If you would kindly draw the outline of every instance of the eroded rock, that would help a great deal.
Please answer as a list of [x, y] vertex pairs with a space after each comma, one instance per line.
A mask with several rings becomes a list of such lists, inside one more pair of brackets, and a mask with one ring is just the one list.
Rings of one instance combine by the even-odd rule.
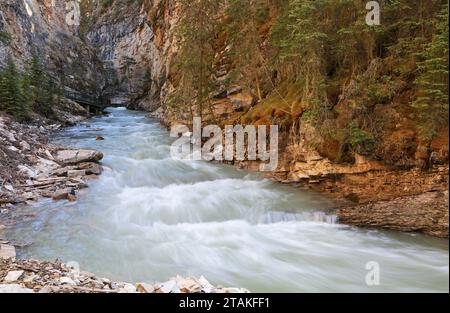
[[54, 157], [57, 162], [64, 165], [71, 165], [80, 163], [85, 162], [98, 162], [103, 158], [103, 154], [99, 151], [93, 150], [86, 150], [61, 150], [57, 151]]
[[381, 201], [353, 207], [343, 208], [337, 210], [337, 214], [339, 222], [362, 227], [379, 227], [394, 230], [408, 232], [419, 232], [438, 237], [449, 238], [449, 232], [448, 222], [449, 214], [448, 189], [447, 191], [428, 192], [419, 195], [402, 197], [396, 198], [392, 200]]

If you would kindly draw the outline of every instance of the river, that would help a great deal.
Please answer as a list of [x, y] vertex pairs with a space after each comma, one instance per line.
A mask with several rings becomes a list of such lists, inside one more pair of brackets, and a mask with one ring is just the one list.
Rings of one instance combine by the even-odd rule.
[[[35, 218], [22, 220], [7, 236], [33, 244], [18, 251], [19, 257], [78, 262], [83, 269], [114, 280], [132, 282], [164, 281], [176, 275], [204, 275], [212, 284], [246, 288], [255, 292], [424, 292], [449, 290], [449, 240], [433, 238], [421, 235], [362, 229], [336, 224], [333, 217], [325, 213], [334, 204], [330, 199], [310, 191], [277, 184], [262, 178], [258, 174], [239, 171], [230, 166], [197, 161], [181, 161], [171, 159], [169, 154], [170, 144], [173, 140], [158, 122], [148, 118], [142, 113], [114, 107], [107, 116], [94, 118], [87, 122], [65, 130], [54, 138], [54, 142], [66, 146], [99, 149], [106, 155], [103, 161], [105, 171], [98, 180], [91, 180], [88, 188], [80, 192], [76, 203], [47, 200], [20, 209], [19, 214]], [[370, 286], [366, 282], [368, 262], [378, 262], [380, 277], [379, 285]], [[105, 141], [95, 141], [97, 135], [103, 136]]]

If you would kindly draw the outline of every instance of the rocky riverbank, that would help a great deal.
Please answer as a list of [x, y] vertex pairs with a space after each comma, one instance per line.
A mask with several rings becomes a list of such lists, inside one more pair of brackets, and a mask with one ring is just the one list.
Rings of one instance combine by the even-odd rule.
[[16, 260], [13, 258], [0, 258], [0, 293], [246, 293], [250, 291], [239, 288], [228, 288], [220, 286], [214, 286], [204, 277], [197, 278], [193, 277], [185, 278], [177, 276], [165, 282], [144, 283], [142, 282], [134, 284], [122, 282], [115, 282], [109, 279], [96, 276], [95, 274], [79, 270], [73, 266], [66, 265], [58, 261], [52, 262], [42, 262], [35, 260]]
[[[16, 222], [14, 211], [19, 205], [29, 205], [43, 197], [52, 198], [56, 201], [60, 200], [77, 201], [77, 191], [87, 186], [87, 179], [94, 179], [102, 173], [102, 167], [99, 163], [103, 157], [102, 153], [94, 150], [70, 149], [49, 144], [48, 136], [63, 127], [59, 124], [50, 124], [43, 121], [35, 121], [31, 126], [12, 121], [8, 116], [0, 116], [0, 170], [0, 293], [245, 293], [249, 290], [238, 288], [227, 288], [210, 284], [206, 278], [184, 277], [177, 276], [165, 282], [139, 283], [133, 284], [122, 282], [116, 282], [56, 261], [52, 262], [29, 259], [25, 260], [16, 260], [16, 249], [27, 243], [11, 241], [2, 236], [2, 231], [8, 227], [14, 227]], [[99, 136], [96, 140], [105, 140]]]
[[[61, 200], [76, 201], [78, 191], [87, 187], [87, 180], [95, 178], [102, 173], [102, 167], [99, 163], [103, 156], [100, 151], [68, 149], [49, 144], [48, 136], [63, 127], [61, 124], [52, 124], [47, 120], [36, 118], [31, 124], [22, 124], [14, 121], [6, 115], [0, 115], [0, 242], [1, 246], [0, 257], [15, 257], [15, 247], [20, 247], [27, 244], [22, 242], [11, 242], [3, 236], [4, 230], [15, 225], [18, 221], [15, 212], [20, 205], [29, 205], [43, 197], [51, 198], [57, 201]], [[83, 116], [74, 116], [66, 112], [70, 121], [81, 120]]]
[[[338, 206], [336, 210], [337, 222], [360, 227], [369, 227], [380, 228], [398, 231], [423, 233], [427, 235], [443, 238], [449, 238], [449, 225], [448, 220], [449, 208], [448, 197], [449, 169], [448, 165], [436, 165], [425, 171], [415, 168], [404, 170], [394, 170], [375, 162], [370, 162], [353, 165], [341, 165], [323, 161], [303, 163], [292, 172], [275, 174], [269, 178], [287, 184], [316, 191], [338, 200]], [[286, 177], [298, 177], [294, 180], [281, 178]]]
[[13, 210], [15, 205], [26, 204], [37, 200], [41, 197], [48, 197], [57, 200], [67, 199], [72, 201], [76, 200], [76, 192], [81, 189], [87, 187], [85, 180], [95, 178], [102, 173], [102, 167], [98, 163], [103, 157], [101, 152], [89, 150], [76, 150], [52, 145], [48, 143], [48, 137], [51, 132], [62, 128], [61, 124], [50, 124], [40, 121], [32, 125], [22, 124], [15, 122], [6, 116], [0, 116], [0, 123], [0, 205], [1, 209], [0, 216], [0, 225], [8, 222], [9, 211]]
[[341, 223], [363, 227], [376, 227], [393, 230], [407, 232], [421, 232], [428, 235], [443, 238], [448, 238], [449, 234], [448, 224], [449, 214], [449, 210], [448, 191], [440, 191], [436, 190], [418, 195], [400, 197], [390, 200], [380, 201], [358, 206], [342, 208], [337, 210], [337, 214]]

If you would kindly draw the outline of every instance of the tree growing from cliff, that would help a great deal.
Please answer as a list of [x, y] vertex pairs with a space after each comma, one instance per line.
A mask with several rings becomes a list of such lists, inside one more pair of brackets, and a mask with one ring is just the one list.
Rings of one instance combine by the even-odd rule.
[[[188, 102], [191, 107], [189, 110], [194, 114], [202, 117], [206, 109], [214, 118], [210, 99], [210, 95], [214, 88], [213, 74], [214, 74], [213, 66], [215, 55], [215, 51], [214, 46], [220, 23], [220, 2], [215, 0], [180, 0], [180, 20], [177, 27], [177, 37], [179, 42], [180, 50], [176, 60], [176, 66], [181, 73], [184, 86], [180, 91], [182, 93], [173, 98], [176, 99], [183, 99], [180, 105]], [[194, 113], [193, 102], [190, 97], [193, 90], [195, 93], [195, 99], [196, 109]], [[183, 90], [189, 94], [184, 95]]]
[[262, 50], [262, 45], [263, 39], [260, 30], [263, 25], [267, 20], [268, 8], [268, 0], [228, 0], [226, 13], [227, 17], [227, 34], [230, 40], [231, 46], [231, 52], [238, 78], [246, 83], [247, 87], [250, 91], [256, 91], [257, 98], [261, 101], [263, 99], [261, 81], [270, 74], [265, 66], [265, 62]]
[[413, 103], [419, 123], [420, 134], [423, 140], [430, 141], [441, 127], [448, 124], [448, 103], [449, 83], [448, 79], [449, 71], [449, 48], [448, 44], [449, 40], [448, 19], [448, 4], [443, 6], [438, 19], [435, 23], [436, 32], [431, 42], [426, 45], [424, 51], [418, 55], [422, 59], [418, 64], [419, 75], [415, 81], [418, 88], [418, 97]]

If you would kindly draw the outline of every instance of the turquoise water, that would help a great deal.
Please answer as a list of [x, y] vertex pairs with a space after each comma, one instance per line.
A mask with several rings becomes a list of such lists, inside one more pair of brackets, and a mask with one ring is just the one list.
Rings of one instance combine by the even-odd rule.
[[[247, 288], [255, 292], [425, 292], [449, 290], [449, 241], [418, 235], [359, 229], [333, 223], [333, 216], [326, 214], [328, 208], [333, 207], [333, 201], [315, 193], [276, 184], [261, 177], [229, 166], [197, 161], [178, 161], [170, 158], [169, 146], [172, 141], [165, 129], [142, 113], [116, 108], [109, 110], [110, 114], [66, 130], [55, 138], [55, 142], [68, 146], [100, 149], [105, 155], [103, 163], [106, 169], [100, 179], [89, 181], [90, 188], [81, 191], [76, 203], [45, 201], [21, 209], [20, 214], [35, 214], [35, 219], [25, 221], [9, 231], [8, 236], [34, 244], [19, 250], [19, 256], [53, 260], [77, 261], [83, 269], [115, 280], [131, 282], [146, 281], [164, 281], [177, 274], [198, 276], [204, 275], [212, 284]], [[366, 264], [372, 261], [378, 262], [380, 269], [380, 286], [366, 285]], [[95, 141], [97, 135], [105, 137], [106, 141]]]

